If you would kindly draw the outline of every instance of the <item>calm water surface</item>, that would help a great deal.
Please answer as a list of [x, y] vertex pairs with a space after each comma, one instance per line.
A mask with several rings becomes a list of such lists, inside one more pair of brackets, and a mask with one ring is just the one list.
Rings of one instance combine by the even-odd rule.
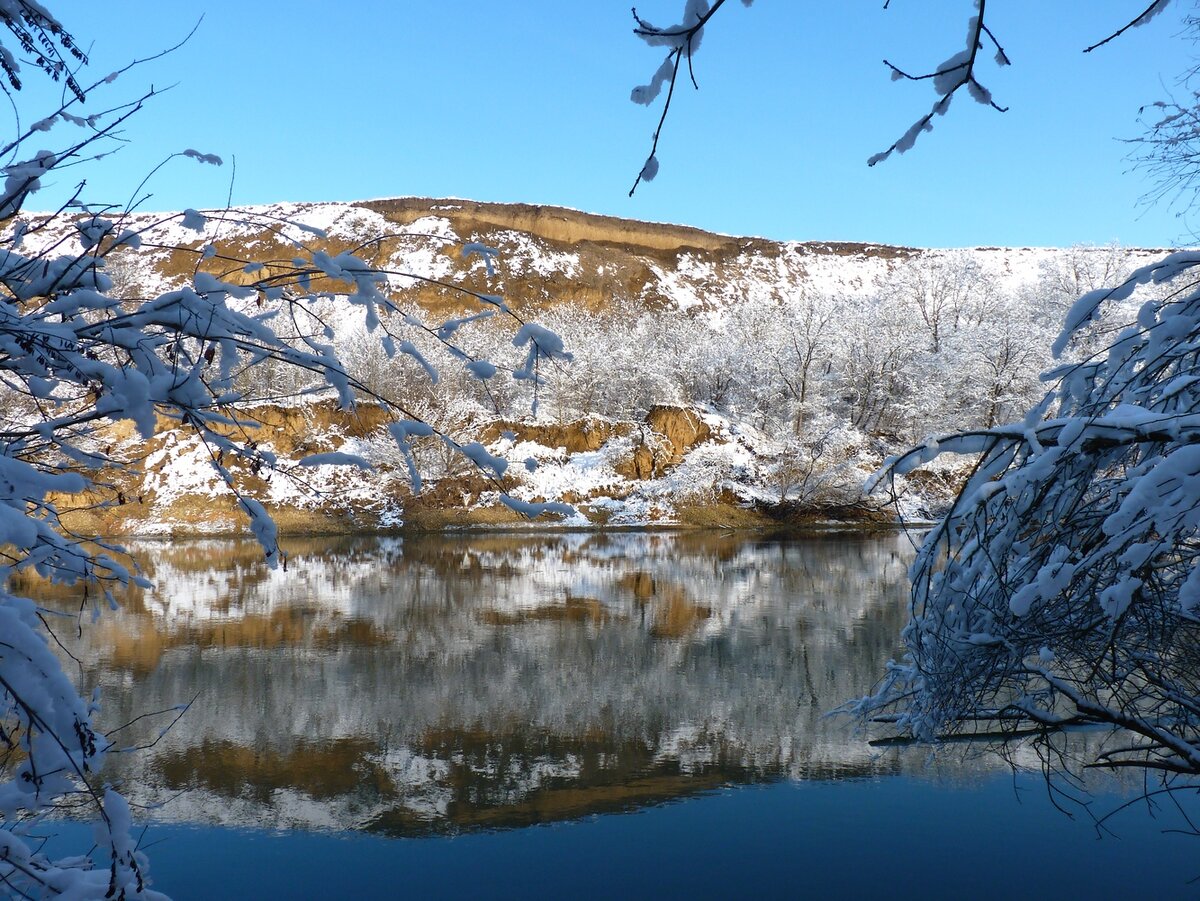
[[[905, 569], [913, 553], [906, 535], [823, 537], [782, 543], [716, 535], [621, 534], [293, 541], [288, 571], [269, 571], [250, 542], [200, 542], [136, 547], [157, 591], [131, 594], [120, 611], [84, 628], [76, 648], [86, 684], [101, 684], [107, 726], [196, 698], [190, 711], [151, 749], [114, 758], [107, 772], [145, 812], [155, 886], [180, 898], [492, 897], [767, 897], [1006, 898], [1035, 891], [1059, 897], [1200, 897], [1200, 840], [1162, 832], [1180, 823], [1137, 807], [1112, 821], [1117, 836], [1100, 839], [1086, 814], [1071, 819], [1051, 806], [1040, 774], [1020, 774], [981, 751], [877, 748], [828, 710], [868, 690], [895, 648], [904, 619]], [[119, 733], [131, 744], [151, 742], [170, 717], [144, 719]], [[1128, 788], [1100, 780], [1091, 786], [1095, 810], [1114, 809]]]

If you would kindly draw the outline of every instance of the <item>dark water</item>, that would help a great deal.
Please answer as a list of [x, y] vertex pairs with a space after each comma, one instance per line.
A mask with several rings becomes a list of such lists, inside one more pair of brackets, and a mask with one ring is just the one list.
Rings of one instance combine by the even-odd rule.
[[[128, 596], [121, 611], [85, 628], [77, 649], [86, 683], [102, 685], [106, 725], [197, 698], [188, 713], [150, 749], [113, 758], [107, 773], [144, 812], [155, 886], [179, 898], [498, 897], [770, 897], [1005, 898], [1035, 891], [1094, 897], [1200, 897], [1200, 839], [1162, 832], [1181, 823], [1164, 807], [1155, 820], [1139, 805], [1110, 821], [1117, 836], [1101, 838], [1082, 807], [1072, 819], [1051, 805], [1040, 773], [1019, 773], [981, 749], [877, 748], [829, 710], [872, 687], [904, 622], [904, 572], [912, 551], [904, 535], [771, 542], [716, 535], [619, 534], [294, 542], [288, 572], [268, 571], [250, 543], [202, 542], [137, 548], [157, 591]], [[1092, 809], [1102, 814], [1122, 804], [1130, 787], [1098, 779], [1090, 785]], [[171, 719], [165, 714], [120, 731], [124, 742], [145, 745]]]

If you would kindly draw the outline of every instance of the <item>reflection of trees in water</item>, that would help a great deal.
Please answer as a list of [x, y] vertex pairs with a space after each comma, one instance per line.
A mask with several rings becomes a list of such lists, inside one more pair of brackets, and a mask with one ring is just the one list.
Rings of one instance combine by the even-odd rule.
[[213, 542], [150, 549], [148, 571], [161, 587], [83, 634], [87, 680], [104, 684], [105, 721], [116, 722], [199, 695], [199, 701], [155, 750], [122, 760], [144, 803], [183, 791], [167, 812], [172, 817], [249, 823], [364, 826], [389, 832], [524, 823], [645, 804], [734, 780], [835, 777], [895, 771], [910, 757], [896, 749], [877, 756], [841, 722], [823, 718], [828, 709], [868, 689], [894, 648], [903, 619], [909, 545], [905, 536], [829, 536], [794, 542], [754, 541], [727, 535], [622, 533], [609, 535], [499, 536], [293, 543], [288, 573], [267, 571], [241, 544]]

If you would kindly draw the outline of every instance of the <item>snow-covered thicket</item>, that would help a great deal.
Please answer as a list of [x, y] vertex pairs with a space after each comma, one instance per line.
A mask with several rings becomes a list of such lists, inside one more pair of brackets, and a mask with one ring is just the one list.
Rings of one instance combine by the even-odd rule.
[[[879, 282], [854, 293], [833, 294], [801, 284], [789, 295], [753, 290], [733, 305], [719, 310], [672, 307], [650, 309], [637, 301], [617, 299], [601, 314], [564, 304], [547, 311], [542, 318], [575, 352], [571, 364], [545, 367], [540, 392], [540, 417], [564, 422], [593, 414], [616, 420], [639, 420], [656, 404], [702, 407], [792, 446], [802, 456], [820, 443], [828, 452], [831, 439], [893, 452], [928, 435], [961, 428], [989, 427], [1021, 415], [1044, 391], [1039, 375], [1051, 361], [1050, 348], [1065, 306], [1082, 290], [1092, 289], [1128, 265], [1128, 254], [1118, 248], [1080, 248], [1047, 260], [1029, 279], [1002, 285], [984, 273], [970, 252], [941, 252], [893, 262]], [[447, 429], [464, 428], [475, 417], [521, 418], [529, 413], [531, 392], [519, 383], [485, 383], [451, 371], [434, 393], [416, 363], [389, 364], [349, 329], [341, 352], [356, 372], [377, 372], [381, 383], [403, 384], [402, 394], [427, 417], [440, 418]], [[462, 336], [471, 352], [517, 369], [520, 355], [504, 332], [478, 326]], [[1092, 344], [1132, 312], [1119, 306], [1089, 328]], [[440, 360], [437, 347], [421, 345], [428, 359]]]
[[912, 619], [904, 634], [908, 656], [892, 666], [877, 693], [857, 706], [866, 715], [894, 709], [898, 727], [921, 738], [974, 727], [980, 721], [1055, 727], [1082, 722], [1100, 722], [1125, 728], [1091, 763], [1109, 766], [1138, 766], [1173, 774], [1200, 774], [1200, 571], [1200, 272], [1200, 253], [1180, 252], [1138, 270], [1114, 289], [1087, 292], [1072, 306], [1054, 350], [1060, 355], [1106, 305], [1137, 297], [1146, 286], [1161, 285], [1167, 292], [1143, 301], [1132, 324], [1102, 350], [1054, 372], [1055, 389], [1020, 422], [931, 441], [890, 462], [882, 477], [903, 473], [945, 451], [982, 453], [980, 463], [948, 516], [929, 535], [913, 567]]

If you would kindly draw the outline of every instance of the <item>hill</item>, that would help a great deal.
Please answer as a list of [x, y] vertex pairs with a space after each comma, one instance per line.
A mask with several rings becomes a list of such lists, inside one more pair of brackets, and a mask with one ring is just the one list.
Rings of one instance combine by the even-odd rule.
[[[886, 455], [929, 433], [1018, 417], [1036, 397], [1062, 310], [1078, 293], [1112, 281], [1163, 251], [1115, 248], [986, 248], [943, 250], [842, 243], [783, 243], [539, 206], [400, 197], [354, 203], [291, 203], [227, 211], [128, 214], [115, 229], [136, 234], [141, 251], [109, 253], [105, 268], [125, 297], [148, 297], [189, 284], [200, 270], [233, 284], [299, 280], [329, 294], [315, 321], [286, 322], [286, 291], [241, 298], [297, 341], [330, 340], [369, 388], [355, 411], [341, 411], [295, 373], [265, 361], [245, 372], [240, 426], [278, 459], [272, 471], [248, 473], [250, 492], [273, 508], [285, 531], [518, 524], [524, 519], [500, 501], [502, 492], [521, 502], [566, 502], [578, 511], [561, 522], [573, 525], [751, 525], [892, 519], [896, 511], [863, 498], [858, 486]], [[119, 427], [102, 436], [128, 463], [67, 519], [103, 533], [234, 532], [241, 528], [233, 496], [212, 471], [212, 450], [184, 429], [169, 429], [147, 443]], [[385, 272], [392, 308], [373, 332], [364, 308], [338, 298], [351, 288], [323, 263], [347, 251]], [[371, 392], [395, 400], [442, 435], [412, 441], [410, 458], [424, 477], [424, 492], [413, 493], [406, 456], [392, 440]], [[512, 346], [514, 322], [538, 322], [562, 338], [573, 360], [551, 360], [525, 373], [525, 349]], [[78, 251], [79, 218], [27, 219], [23, 250]], [[909, 486], [905, 512], [927, 516], [955, 485], [954, 467]], [[355, 453], [374, 468], [298, 464], [309, 454]], [[504, 471], [480, 472], [456, 451], [476, 440]], [[462, 365], [466, 356], [496, 363], [500, 374], [486, 380]], [[6, 416], [18, 418], [30, 412], [10, 403]]]

